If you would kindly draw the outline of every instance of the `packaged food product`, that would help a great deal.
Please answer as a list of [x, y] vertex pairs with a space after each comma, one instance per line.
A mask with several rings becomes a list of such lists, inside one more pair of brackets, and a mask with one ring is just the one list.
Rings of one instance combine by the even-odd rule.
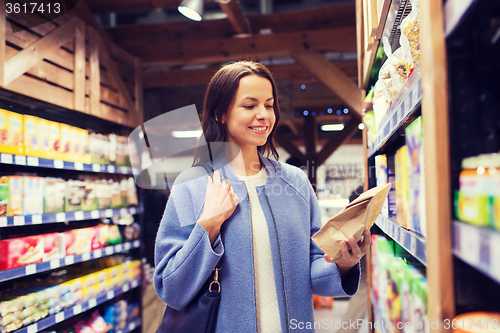
[[75, 154], [74, 149], [74, 145], [73, 126], [61, 123], [60, 126], [60, 146], [58, 151], [55, 156], [57, 158], [69, 161], [74, 161]]
[[420, 48], [420, 37], [419, 24], [420, 12], [418, 7], [420, 2], [417, 0], [411, 0], [412, 9], [410, 13], [402, 22], [400, 27], [401, 31], [401, 36], [408, 41], [410, 49], [413, 65], [416, 67], [420, 60], [421, 53]]
[[24, 154], [29, 156], [46, 157], [43, 155], [44, 151], [43, 148], [44, 144], [40, 134], [39, 129], [41, 119], [37, 117], [28, 115], [23, 115], [24, 127], [23, 133], [24, 149]]
[[116, 138], [117, 142], [116, 155], [116, 165], [119, 166], [130, 166], [130, 160], [128, 150], [128, 137], [122, 136], [117, 136]]
[[66, 185], [66, 181], [60, 178], [54, 178], [48, 177], [44, 179], [44, 213], [51, 213], [64, 212], [65, 198]]
[[0, 177], [0, 216], [7, 216], [9, 209], [9, 178], [5, 176], [1, 176], [3, 177]]
[[9, 185], [9, 211], [8, 216], [12, 216], [23, 215], [23, 176], [9, 176], [9, 181], [8, 179]]
[[97, 201], [97, 205], [98, 209], [106, 209], [111, 207], [111, 183], [107, 181], [103, 180], [97, 182], [96, 193]]
[[408, 171], [408, 151], [407, 146], [404, 146], [398, 150], [395, 155], [395, 170], [396, 192], [396, 217], [398, 224], [407, 229], [408, 221], [408, 212], [409, 208], [408, 191], [408, 184], [409, 180]]
[[42, 235], [44, 247], [43, 261], [49, 261], [55, 259], [59, 259], [65, 256], [65, 250], [60, 242], [60, 237], [58, 233], [51, 233], [49, 234], [44, 234]]
[[122, 243], [122, 237], [119, 230], [118, 226], [113, 224], [109, 226], [109, 243], [110, 245], [114, 245], [120, 243]]
[[123, 206], [123, 201], [122, 194], [119, 181], [112, 181], [111, 184], [111, 208], [119, 208]]
[[394, 54], [391, 50], [391, 47], [387, 38], [385, 35], [382, 39], [384, 50], [387, 56], [387, 60], [382, 66], [379, 73], [379, 79], [385, 84], [386, 98], [391, 104], [396, 99], [402, 87], [406, 82], [410, 74], [410, 71], [413, 66], [412, 64], [411, 57], [405, 51], [406, 48], [401, 47], [394, 51]]
[[137, 191], [136, 188], [135, 182], [133, 177], [129, 177], [127, 181], [127, 206], [133, 206], [138, 205]]
[[91, 163], [104, 164], [108, 164], [109, 162], [110, 148], [110, 144], [109, 137], [101, 134], [95, 133], [90, 133], [88, 143], [89, 151], [91, 158]]
[[44, 158], [48, 158], [50, 155], [50, 135], [49, 133], [50, 121], [47, 120], [39, 117], [38, 122], [38, 132], [40, 144], [39, 147], [40, 147], [40, 151], [36, 152], [36, 156]]
[[26, 237], [2, 240], [0, 242], [0, 253], [3, 253], [0, 257], [0, 270], [5, 270], [30, 264], [41, 262], [44, 254], [44, 246], [42, 236], [28, 236]]
[[377, 129], [380, 129], [381, 124], [384, 117], [390, 105], [389, 101], [385, 98], [384, 91], [384, 84], [381, 80], [377, 80], [374, 86], [373, 91], [374, 96], [372, 100], [373, 106], [373, 110], [375, 118], [375, 124]]
[[43, 214], [44, 200], [44, 189], [43, 187], [44, 183], [44, 178], [40, 177], [23, 176], [23, 214], [28, 215]]
[[17, 154], [23, 154], [24, 150], [23, 143], [23, 116], [19, 114], [6, 110], [0, 108], [0, 152], [6, 153]]
[[85, 211], [94, 210], [96, 210], [98, 206], [97, 203], [96, 190], [97, 192], [97, 182], [93, 180], [89, 179], [88, 179], [84, 181], [85, 192], [83, 197], [81, 209]]
[[102, 246], [104, 247], [109, 245], [109, 225], [107, 224], [99, 224], [98, 229], [99, 227], [99, 239]]
[[65, 211], [69, 212], [81, 210], [82, 208], [82, 203], [85, 193], [85, 183], [81, 181], [75, 180], [66, 180], [65, 201]]
[[48, 144], [49, 150], [48, 150], [46, 158], [54, 159], [59, 158], [59, 154], [61, 141], [61, 134], [60, 123], [51, 121], [48, 121], [49, 138]]

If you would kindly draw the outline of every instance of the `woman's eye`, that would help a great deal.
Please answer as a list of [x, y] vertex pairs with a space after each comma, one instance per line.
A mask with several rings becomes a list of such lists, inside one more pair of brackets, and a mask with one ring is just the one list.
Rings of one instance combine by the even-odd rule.
[[254, 108], [254, 106], [252, 105], [248, 105], [250, 106], [244, 106], [245, 109], [249, 109], [250, 110]]
[[268, 105], [265, 107], [269, 108], [273, 108], [273, 105]]

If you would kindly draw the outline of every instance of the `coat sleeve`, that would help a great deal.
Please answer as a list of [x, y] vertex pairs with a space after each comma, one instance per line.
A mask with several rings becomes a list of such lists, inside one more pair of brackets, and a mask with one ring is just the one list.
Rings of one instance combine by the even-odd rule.
[[[311, 282], [313, 294], [324, 296], [339, 297], [354, 295], [357, 291], [360, 279], [360, 264], [355, 265], [342, 280], [336, 264], [329, 263], [323, 258], [324, 252], [310, 238], [310, 256], [311, 278]], [[309, 196], [310, 210], [311, 238], [321, 227], [321, 215], [318, 202], [314, 190], [309, 183]]]
[[171, 195], [168, 202], [156, 237], [155, 252], [155, 262], [154, 285], [157, 295], [167, 304], [177, 310], [183, 310], [199, 291], [217, 264], [224, 251], [222, 242], [216, 242], [216, 247], [212, 248], [208, 233], [197, 221], [203, 209], [206, 177], [190, 181], [177, 183], [172, 188]]

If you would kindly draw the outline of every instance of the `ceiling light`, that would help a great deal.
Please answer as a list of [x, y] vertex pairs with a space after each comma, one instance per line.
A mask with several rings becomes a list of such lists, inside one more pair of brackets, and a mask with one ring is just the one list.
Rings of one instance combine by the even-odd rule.
[[190, 131], [172, 131], [172, 136], [176, 138], [199, 138], [202, 134], [203, 133], [202, 130], [194, 130]]
[[202, 20], [203, 10], [203, 0], [183, 0], [181, 4], [179, 5], [178, 10], [181, 14], [192, 20], [196, 21], [200, 21]]
[[322, 131], [342, 131], [344, 128], [344, 124], [329, 124], [327, 125], [322, 125], [321, 128]]

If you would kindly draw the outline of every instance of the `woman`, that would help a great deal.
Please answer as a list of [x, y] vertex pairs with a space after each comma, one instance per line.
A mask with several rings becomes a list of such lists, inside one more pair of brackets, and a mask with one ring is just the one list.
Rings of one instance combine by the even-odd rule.
[[[368, 250], [371, 236], [368, 231], [358, 245], [354, 239], [349, 240], [352, 252], [343, 244], [342, 257], [332, 262], [310, 239], [321, 227], [319, 207], [312, 187], [301, 169], [272, 160], [264, 156], [270, 154], [277, 158], [273, 140], [280, 114], [276, 86], [269, 70], [257, 62], [243, 61], [226, 65], [215, 74], [208, 87], [203, 108], [202, 128], [207, 142], [223, 142], [220, 149], [212, 149], [210, 163], [215, 170], [211, 178], [202, 167], [194, 167], [181, 173], [173, 187], [156, 239], [156, 254], [155, 289], [160, 298], [175, 309], [183, 309], [196, 294], [216, 266], [220, 265], [221, 300], [216, 328], [216, 332], [265, 332], [314, 331], [314, 320], [312, 294], [327, 296], [350, 296], [356, 292], [360, 274], [358, 261]], [[202, 156], [197, 161], [208, 162]]]

